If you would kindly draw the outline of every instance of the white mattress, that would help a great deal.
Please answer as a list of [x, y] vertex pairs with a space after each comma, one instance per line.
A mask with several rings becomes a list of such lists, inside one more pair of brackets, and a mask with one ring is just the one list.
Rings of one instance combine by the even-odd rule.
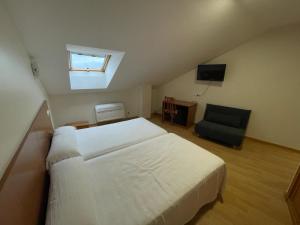
[[85, 129], [81, 129], [76, 131], [77, 135], [78, 150], [85, 160], [89, 159], [111, 152], [143, 141], [149, 139], [156, 137], [163, 134], [167, 134], [167, 131], [143, 118], [138, 118], [130, 120], [111, 124]]
[[[217, 195], [222, 191], [226, 172], [225, 165], [223, 160], [194, 144], [173, 134], [166, 134], [138, 144], [86, 161], [82, 161], [88, 174], [85, 181], [92, 188], [88, 193], [88, 199], [95, 199], [90, 204], [91, 211], [84, 213], [86, 224], [105, 225], [183, 225], [193, 217], [202, 206], [216, 199]], [[67, 206], [67, 198], [48, 206], [47, 225], [59, 225], [66, 224], [70, 221], [81, 221], [73, 218], [81, 214], [80, 211], [86, 211], [86, 206], [80, 209]], [[53, 183], [52, 181], [62, 174], [58, 171], [55, 173], [51, 173], [51, 190], [57, 190], [51, 192], [50, 199], [59, 200], [59, 193], [63, 193], [64, 186], [60, 183]], [[67, 170], [72, 158], [55, 164], [53, 169]], [[73, 176], [69, 175], [61, 179], [66, 183], [66, 179]], [[71, 196], [73, 206], [75, 198]], [[79, 167], [73, 166], [72, 171]], [[73, 186], [68, 185], [66, 190]], [[93, 197], [89, 196], [92, 192]], [[75, 181], [69, 180], [70, 183]]]

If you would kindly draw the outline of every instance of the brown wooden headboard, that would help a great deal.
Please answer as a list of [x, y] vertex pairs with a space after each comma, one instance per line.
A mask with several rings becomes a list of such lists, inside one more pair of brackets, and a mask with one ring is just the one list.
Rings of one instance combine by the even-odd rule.
[[53, 130], [50, 118], [47, 113], [48, 109], [46, 102], [44, 102], [40, 108], [36, 116], [22, 142], [0, 181], [0, 225], [36, 225], [45, 223], [45, 215], [49, 185], [49, 180], [45, 165], [45, 160], [50, 147]]

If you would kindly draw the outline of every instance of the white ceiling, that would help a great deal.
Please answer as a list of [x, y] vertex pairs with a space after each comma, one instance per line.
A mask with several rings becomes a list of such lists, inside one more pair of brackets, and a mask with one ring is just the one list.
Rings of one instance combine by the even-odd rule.
[[26, 46], [30, 54], [35, 57], [40, 69], [40, 77], [50, 95], [71, 93], [68, 80], [66, 44], [70, 44], [122, 51], [127, 52], [107, 91], [129, 88], [142, 83], [157, 85], [192, 69], [198, 64], [206, 61], [271, 28], [291, 23], [300, 22], [300, 0], [152, 0], [148, 1], [138, 0], [5, 0], [8, 8], [20, 32]]

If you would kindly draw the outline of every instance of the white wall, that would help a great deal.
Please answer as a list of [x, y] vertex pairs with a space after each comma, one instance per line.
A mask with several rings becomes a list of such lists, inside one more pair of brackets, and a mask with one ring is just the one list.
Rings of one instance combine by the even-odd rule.
[[81, 120], [86, 120], [93, 124], [96, 122], [94, 108], [96, 104], [116, 102], [124, 102], [125, 106], [128, 117], [141, 115], [139, 111], [139, 102], [140, 90], [137, 88], [129, 90], [125, 90], [117, 92], [90, 93], [82, 94], [58, 95], [50, 96], [50, 100], [51, 108], [55, 126], [57, 127], [63, 125], [68, 122], [80, 121]]
[[34, 80], [31, 71], [29, 58], [19, 38], [13, 23], [12, 22], [6, 12], [6, 10], [0, 1], [0, 86], [0, 125], [0, 178], [2, 176], [9, 163], [30, 126], [38, 110], [45, 98], [44, 92], [40, 89], [40, 85], [38, 81]]
[[151, 112], [152, 102], [151, 97], [152, 99], [152, 85], [146, 84], [139, 86], [139, 114], [144, 117], [146, 118], [150, 118], [151, 116]]
[[67, 123], [77, 121], [87, 121], [91, 124], [96, 123], [95, 113], [94, 109], [95, 105], [100, 104], [110, 103], [117, 102], [123, 102], [125, 106], [127, 117], [141, 116], [146, 118], [150, 118], [151, 114], [151, 93], [152, 85], [140, 85], [136, 87], [128, 90], [126, 90], [111, 92], [85, 93], [72, 94], [64, 95], [51, 95], [49, 101], [50, 101], [51, 109], [55, 127], [61, 126]]
[[[179, 99], [196, 101], [199, 103], [195, 122], [201, 120], [206, 103], [218, 104], [249, 109], [253, 110], [248, 128], [247, 135], [248, 136], [300, 150], [300, 99], [300, 25], [292, 25], [294, 26], [285, 27], [269, 32], [218, 57], [208, 63], [227, 63], [227, 70], [223, 84], [212, 85], [206, 90], [207, 84], [195, 80], [196, 76], [196, 69], [189, 72], [157, 88], [154, 92], [153, 105], [156, 111], [160, 111], [160, 102], [164, 96], [172, 96]], [[201, 97], [196, 97], [196, 94], [205, 92]]]

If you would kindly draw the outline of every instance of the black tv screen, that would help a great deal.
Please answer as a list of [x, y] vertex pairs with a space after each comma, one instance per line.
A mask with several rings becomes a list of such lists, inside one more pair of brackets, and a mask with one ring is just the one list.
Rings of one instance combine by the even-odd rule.
[[218, 81], [224, 81], [225, 70], [226, 68], [226, 64], [204, 64], [202, 65], [198, 65], [197, 76], [197, 80]]

